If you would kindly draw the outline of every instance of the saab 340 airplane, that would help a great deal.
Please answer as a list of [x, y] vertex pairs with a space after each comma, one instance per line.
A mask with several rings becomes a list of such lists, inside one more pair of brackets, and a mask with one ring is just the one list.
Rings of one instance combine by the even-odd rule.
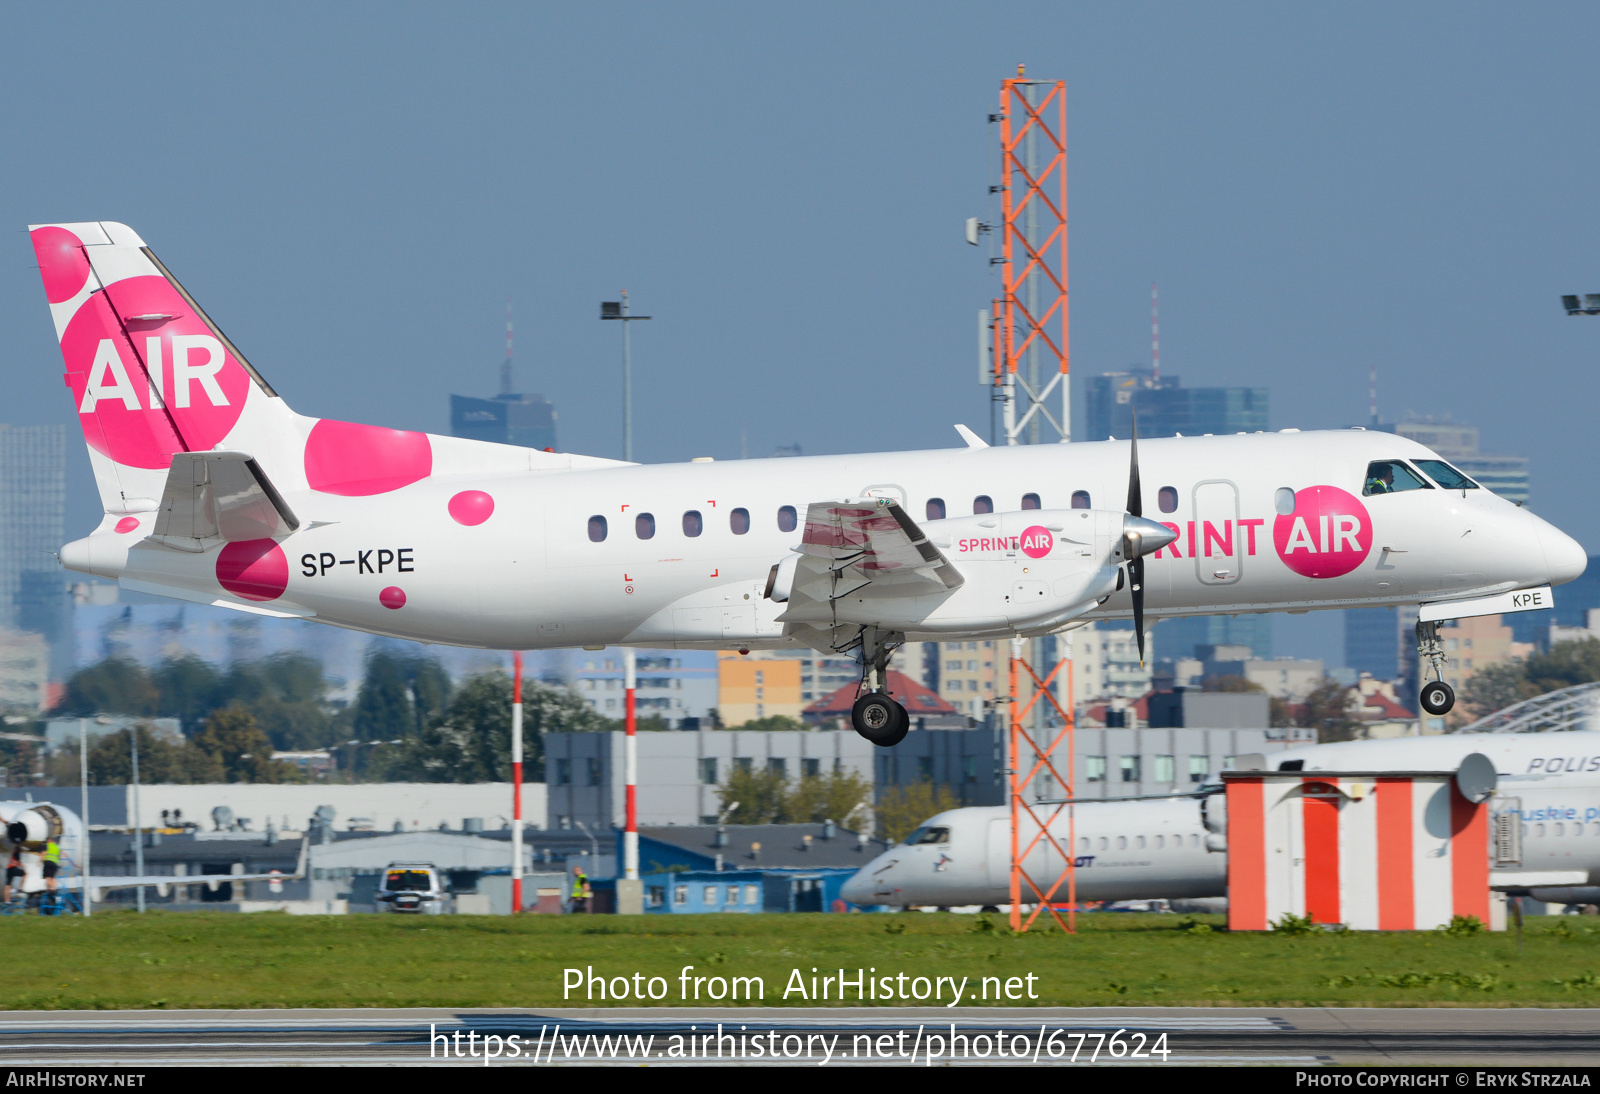
[[[144, 592], [428, 642], [505, 649], [612, 645], [717, 649], [801, 647], [856, 654], [864, 668], [854, 727], [880, 746], [903, 739], [908, 719], [883, 686], [889, 657], [903, 641], [1040, 636], [1094, 620], [1132, 617], [1142, 645], [1146, 617], [1453, 602], [1440, 619], [1550, 605], [1548, 586], [1578, 577], [1587, 562], [1581, 546], [1546, 522], [1490, 493], [1426, 448], [1396, 435], [1352, 430], [990, 448], [962, 426], [966, 449], [646, 466], [296, 415], [132, 230], [114, 222], [33, 225], [31, 235], [106, 516], [91, 534], [61, 548], [63, 565]], [[1444, 657], [1425, 609], [1420, 648], [1437, 670]], [[1425, 686], [1424, 705], [1443, 711], [1454, 699], [1437, 679]]]

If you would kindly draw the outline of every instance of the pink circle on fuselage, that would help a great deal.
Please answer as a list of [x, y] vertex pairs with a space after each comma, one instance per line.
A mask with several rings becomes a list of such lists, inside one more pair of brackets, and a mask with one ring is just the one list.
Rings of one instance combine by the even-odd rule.
[[120, 519], [115, 526], [114, 531], [119, 534], [125, 534], [134, 531], [139, 527], [140, 523], [137, 518], [131, 516], [127, 516]]
[[425, 433], [323, 419], [312, 428], [306, 442], [304, 462], [308, 485], [316, 491], [343, 496], [368, 496], [393, 491], [427, 477], [431, 472], [431, 445]]
[[287, 588], [289, 573], [288, 561], [280, 547], [271, 538], [227, 543], [220, 551], [216, 563], [216, 573], [220, 585], [229, 592], [248, 600], [265, 601], [277, 599]]
[[1342, 576], [1356, 569], [1370, 553], [1373, 539], [1372, 523], [1367, 509], [1360, 499], [1340, 488], [1323, 485], [1295, 491], [1295, 508], [1290, 514], [1278, 514], [1274, 522], [1273, 537], [1276, 553], [1291, 571], [1310, 578], [1324, 579]]
[[476, 526], [485, 522], [493, 513], [495, 506], [494, 499], [486, 492], [479, 490], [469, 490], [457, 493], [449, 500], [448, 507], [449, 514], [457, 522], [465, 526]]
[[53, 304], [70, 300], [83, 288], [90, 271], [90, 264], [83, 250], [81, 240], [72, 233], [62, 228], [47, 226], [34, 231], [31, 236], [48, 300]]
[[[149, 469], [168, 469], [173, 452], [210, 450], [225, 439], [241, 415], [251, 384], [249, 374], [163, 277], [151, 275], [125, 279], [90, 297], [75, 313], [60, 340], [67, 380], [89, 446], [117, 463]], [[85, 395], [91, 389], [94, 395], [92, 407]], [[119, 315], [128, 319], [126, 336]], [[136, 321], [135, 316], [163, 317]]]
[[1054, 534], [1048, 529], [1036, 525], [1028, 527], [1022, 534], [1020, 543], [1023, 553], [1029, 557], [1037, 559], [1047, 556], [1052, 550], [1054, 543]]
[[404, 606], [407, 600], [406, 595], [403, 590], [397, 587], [391, 586], [382, 590], [379, 595], [380, 604], [389, 609], [398, 609]]

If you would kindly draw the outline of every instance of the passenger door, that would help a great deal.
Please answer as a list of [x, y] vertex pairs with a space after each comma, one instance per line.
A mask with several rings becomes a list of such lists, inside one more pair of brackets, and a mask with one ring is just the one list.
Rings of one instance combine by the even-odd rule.
[[1244, 547], [1239, 534], [1239, 501], [1237, 486], [1229, 480], [1207, 480], [1196, 485], [1193, 490], [1194, 510], [1190, 547], [1194, 561], [1197, 579], [1204, 586], [1222, 586], [1237, 583], [1241, 578]]

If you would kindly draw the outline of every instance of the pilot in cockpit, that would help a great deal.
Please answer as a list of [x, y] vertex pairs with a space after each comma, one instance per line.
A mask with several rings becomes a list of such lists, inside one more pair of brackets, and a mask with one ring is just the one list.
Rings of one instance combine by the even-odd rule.
[[1396, 459], [1370, 462], [1366, 475], [1363, 496], [1397, 493], [1414, 490], [1430, 490], [1434, 488], [1404, 462]]
[[1368, 473], [1363, 492], [1364, 496], [1389, 493], [1393, 492], [1394, 473], [1392, 465], [1386, 462], [1375, 462], [1369, 465]]

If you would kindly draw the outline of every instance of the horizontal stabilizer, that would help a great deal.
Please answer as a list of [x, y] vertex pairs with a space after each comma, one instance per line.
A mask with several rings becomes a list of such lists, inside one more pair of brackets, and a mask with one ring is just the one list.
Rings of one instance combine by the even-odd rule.
[[167, 546], [194, 552], [204, 551], [208, 542], [268, 539], [288, 535], [301, 525], [255, 460], [242, 452], [174, 453], [152, 537]]

